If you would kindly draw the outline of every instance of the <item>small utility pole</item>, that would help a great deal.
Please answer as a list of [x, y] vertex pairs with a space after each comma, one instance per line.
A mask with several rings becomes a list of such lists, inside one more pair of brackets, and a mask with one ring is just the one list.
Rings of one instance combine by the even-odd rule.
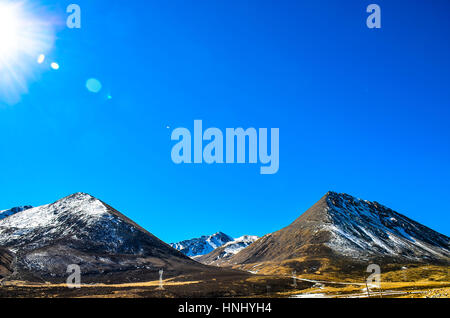
[[369, 288], [366, 280], [366, 287], [368, 298], [370, 298]]
[[163, 271], [164, 273], [163, 269], [160, 269], [159, 272], [159, 288], [158, 286], [157, 290], [164, 290], [163, 283]]

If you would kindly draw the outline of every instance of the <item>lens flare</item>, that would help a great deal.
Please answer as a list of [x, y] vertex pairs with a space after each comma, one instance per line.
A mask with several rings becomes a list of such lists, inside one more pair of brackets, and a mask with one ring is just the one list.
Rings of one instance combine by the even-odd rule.
[[92, 79], [88, 79], [86, 83], [87, 90], [93, 93], [97, 93], [102, 89], [102, 85], [100, 81], [94, 78], [90, 78]]
[[60, 68], [59, 64], [55, 62], [52, 62], [50, 65], [52, 69], [57, 70]]
[[37, 74], [37, 67], [42, 56], [51, 49], [54, 39], [52, 26], [42, 9], [31, 5], [25, 1], [10, 1], [0, 0], [0, 103], [14, 104], [20, 101], [20, 96], [27, 92], [28, 82], [34, 79]]
[[45, 61], [45, 56], [44, 54], [40, 54], [37, 60], [38, 63], [41, 64]]

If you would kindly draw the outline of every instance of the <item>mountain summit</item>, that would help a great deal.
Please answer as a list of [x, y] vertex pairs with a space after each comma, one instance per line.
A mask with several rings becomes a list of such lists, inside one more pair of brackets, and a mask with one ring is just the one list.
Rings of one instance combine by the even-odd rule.
[[248, 264], [272, 261], [279, 261], [304, 258], [302, 260], [323, 258], [332, 259], [344, 259], [348, 262], [363, 262], [372, 261], [402, 263], [415, 263], [427, 262], [450, 263], [450, 238], [416, 222], [399, 213], [378, 203], [359, 199], [347, 194], [333, 192], [329, 192], [290, 225], [278, 231], [265, 236], [237, 254], [229, 261], [233, 264]]
[[0, 246], [9, 252], [3, 252], [3, 259], [11, 259], [8, 253], [12, 252], [15, 259], [12, 279], [20, 279], [34, 281], [65, 281], [67, 266], [71, 264], [79, 264], [85, 281], [101, 279], [108, 282], [111, 277], [113, 282], [124, 281], [135, 281], [149, 278], [157, 279], [159, 269], [163, 268], [167, 275], [175, 275], [204, 270], [205, 266], [195, 262], [180, 252], [172, 248], [110, 206], [86, 193], [76, 193], [50, 204], [23, 210], [0, 220]]
[[209, 253], [195, 258], [195, 260], [204, 264], [217, 266], [226, 265], [233, 256], [253, 243], [258, 240], [257, 236], [245, 235], [228, 242]]
[[205, 235], [200, 237], [182, 241], [177, 243], [171, 243], [170, 245], [174, 248], [180, 251], [184, 254], [188, 256], [193, 257], [204, 255], [209, 253], [228, 242], [234, 241], [234, 239], [228, 235], [222, 232], [218, 232], [211, 235]]

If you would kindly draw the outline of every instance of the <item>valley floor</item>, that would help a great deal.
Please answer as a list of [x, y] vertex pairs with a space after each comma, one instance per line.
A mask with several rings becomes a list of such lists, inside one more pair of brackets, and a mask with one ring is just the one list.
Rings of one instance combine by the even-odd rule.
[[180, 277], [173, 279], [168, 279], [163, 282], [164, 289], [159, 289], [159, 281], [153, 281], [138, 283], [112, 284], [84, 284], [78, 289], [70, 289], [64, 284], [32, 284], [18, 281], [4, 282], [0, 289], [0, 297], [30, 297], [34, 298], [61, 297], [67, 298], [78, 297], [125, 298], [161, 298], [208, 297], [212, 298], [233, 297], [264, 297], [287, 298], [365, 298], [370, 297], [381, 298], [450, 298], [450, 280], [448, 267], [423, 266], [399, 271], [394, 271], [383, 274], [380, 290], [369, 286], [368, 293], [365, 282], [328, 274], [314, 275], [300, 275], [296, 277], [281, 275], [256, 275], [246, 276], [229, 274], [221, 277], [206, 277], [202, 280], [197, 277]]

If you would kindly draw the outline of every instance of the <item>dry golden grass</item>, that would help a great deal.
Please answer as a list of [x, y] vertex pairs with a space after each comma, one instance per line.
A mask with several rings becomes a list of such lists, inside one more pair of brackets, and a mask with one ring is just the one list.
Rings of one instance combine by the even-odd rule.
[[[381, 275], [381, 289], [371, 288], [371, 297], [395, 297], [408, 298], [431, 297], [439, 297], [450, 298], [450, 283], [449, 268], [444, 266], [436, 266], [432, 265], [422, 266], [413, 265], [403, 269], [390, 271]], [[316, 286], [311, 288], [299, 291], [290, 291], [279, 293], [280, 296], [285, 297], [302, 294], [324, 294], [330, 297], [339, 297], [347, 295], [366, 297], [365, 280], [355, 279], [344, 274], [344, 281], [342, 275], [334, 275], [332, 271], [326, 273], [316, 274], [298, 275], [299, 278], [306, 279], [317, 280], [321, 282], [320, 289]], [[336, 283], [342, 283], [342, 285]]]
[[[103, 288], [101, 287], [110, 288], [114, 288], [147, 287], [155, 287], [159, 286], [160, 282], [159, 281], [140, 282], [134, 283], [112, 284], [81, 284], [81, 288]], [[62, 287], [67, 287], [67, 284], [61, 284], [39, 283], [31, 283], [20, 281], [9, 281], [3, 285], [5, 286], [24, 287], [31, 287], [29, 288], [36, 287], [36, 288], [43, 287], [49, 288]], [[171, 279], [163, 280], [163, 286], [178, 286], [202, 283], [199, 281], [178, 281], [176, 282]]]
[[[363, 267], [351, 267], [344, 270], [335, 265], [331, 265], [329, 259], [319, 259], [313, 260], [319, 263], [320, 267], [311, 269], [299, 267], [299, 263], [305, 262], [306, 258], [298, 258], [279, 263], [273, 262], [266, 262], [258, 264], [247, 264], [236, 268], [254, 272], [267, 277], [292, 277], [294, 269], [296, 277], [300, 280], [305, 279], [321, 282], [319, 284], [307, 289], [299, 290], [292, 289], [276, 293], [278, 297], [288, 297], [301, 294], [323, 294], [329, 297], [340, 297], [348, 295], [356, 297], [367, 297], [365, 281], [369, 274]], [[449, 297], [450, 279], [450, 267], [446, 266], [412, 264], [405, 266], [392, 264], [381, 266], [381, 290], [369, 288], [373, 292], [370, 297]], [[256, 276], [248, 282], [259, 282], [261, 278]]]
[[406, 266], [406, 269], [395, 270], [384, 273], [382, 273], [382, 281], [399, 282], [424, 281], [446, 282], [450, 281], [450, 267], [430, 265], [422, 266], [413, 265], [411, 266]]
[[[20, 296], [27, 295], [34, 297], [47, 297], [51, 295], [70, 297], [118, 297], [122, 298], [135, 297], [189, 297], [193, 295], [215, 297], [288, 297], [300, 295], [322, 294], [327, 297], [367, 297], [365, 280], [368, 275], [363, 267], [359, 268], [349, 267], [346, 272], [323, 261], [321, 267], [305, 271], [298, 265], [301, 259], [285, 261], [280, 265], [270, 262], [259, 264], [248, 264], [240, 268], [250, 271], [258, 271], [258, 275], [243, 278], [242, 276], [225, 278], [213, 277], [206, 277], [202, 280], [197, 278], [193, 279], [180, 280], [168, 279], [164, 280], [165, 291], [158, 291], [159, 280], [136, 283], [110, 284], [82, 284], [81, 292], [66, 289], [66, 284], [33, 284], [21, 281], [5, 282], [3, 293], [8, 297], [14, 293]], [[412, 264], [405, 267], [398, 265], [382, 265], [381, 290], [371, 288], [370, 297], [399, 297], [403, 298], [418, 297], [450, 297], [450, 282], [449, 267], [431, 265], [421, 266]], [[295, 268], [297, 280], [297, 285], [293, 285], [293, 268]], [[270, 293], [265, 289], [270, 285]]]

